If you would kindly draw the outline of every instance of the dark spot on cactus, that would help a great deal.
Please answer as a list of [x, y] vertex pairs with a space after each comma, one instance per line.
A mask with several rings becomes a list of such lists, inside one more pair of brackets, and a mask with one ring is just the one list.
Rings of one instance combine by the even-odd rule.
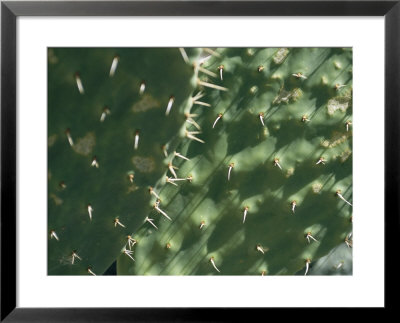
[[88, 132], [83, 138], [79, 138], [76, 142], [73, 147], [74, 151], [79, 154], [85, 156], [87, 156], [91, 154], [96, 143], [96, 137], [94, 133], [95, 132]]
[[155, 167], [155, 162], [153, 158], [151, 157], [145, 157], [135, 156], [132, 158], [132, 162], [134, 165], [138, 170], [139, 171], [143, 173], [150, 173], [154, 171]]
[[56, 141], [58, 136], [55, 134], [54, 134], [48, 137], [48, 146], [51, 147], [55, 144]]
[[337, 97], [329, 100], [327, 106], [327, 112], [329, 115], [333, 115], [336, 111], [346, 112], [346, 111], [350, 106], [351, 97], [347, 97], [341, 96], [343, 97]]
[[148, 94], [144, 94], [141, 98], [140, 101], [135, 103], [132, 107], [132, 111], [135, 113], [144, 112], [148, 110], [158, 108], [161, 106], [160, 102]]
[[59, 197], [53, 193], [52, 193], [49, 195], [50, 197], [54, 202], [56, 206], [58, 206], [62, 204], [63, 202], [63, 200]]

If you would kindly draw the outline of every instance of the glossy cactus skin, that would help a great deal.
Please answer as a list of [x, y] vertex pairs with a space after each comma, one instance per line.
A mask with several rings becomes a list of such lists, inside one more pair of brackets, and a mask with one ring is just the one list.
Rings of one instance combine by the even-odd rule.
[[[66, 119], [57, 111], [50, 112], [50, 105], [58, 103], [57, 91], [64, 92], [65, 83], [49, 88], [49, 120], [57, 119], [53, 126], [49, 121], [49, 143], [52, 133], [58, 136], [49, 150], [49, 229], [59, 233], [60, 241], [49, 241], [49, 274], [87, 274], [86, 267], [98, 268], [100, 275], [117, 258], [117, 274], [154, 275], [257, 275], [330, 274], [334, 272], [313, 270], [314, 263], [345, 242], [352, 229], [352, 144], [351, 140], [352, 54], [350, 49], [332, 48], [231, 48], [218, 50], [199, 66], [200, 49], [185, 49], [189, 59], [184, 59], [178, 49], [164, 49], [169, 55], [159, 49], [134, 49], [118, 50], [119, 63], [114, 75], [108, 78], [107, 72], [115, 55], [112, 50], [102, 50], [98, 56], [104, 61], [102, 75], [104, 84], [100, 92], [90, 97], [90, 82], [82, 95], [75, 86], [75, 97], [69, 98], [64, 110], [80, 104], [90, 107], [84, 112], [74, 110]], [[83, 157], [70, 146], [64, 132], [68, 127], [72, 137], [76, 128], [82, 138], [89, 132], [74, 124], [94, 118], [95, 104], [111, 107], [104, 121], [87, 121], [87, 127], [96, 133], [96, 144], [92, 149], [99, 158], [99, 167], [89, 167], [93, 156]], [[158, 108], [127, 112], [122, 106], [137, 104], [153, 82], [154, 91], [150, 92], [153, 100], [164, 101]], [[79, 71], [84, 85], [83, 65], [89, 70], [102, 62], [93, 60], [91, 52], [82, 66], [68, 67]], [[151, 70], [157, 75], [141, 96], [138, 92], [141, 79], [148, 79]], [[72, 247], [83, 259], [72, 266], [66, 258]], [[62, 50], [58, 55], [71, 59], [70, 65], [77, 64], [77, 56]], [[137, 59], [131, 70], [123, 64], [130, 55]], [[140, 128], [138, 150], [134, 149], [134, 132]], [[90, 221], [86, 207], [89, 202], [93, 207], [93, 220]], [[61, 180], [74, 186], [61, 189], [55, 184]], [[151, 60], [157, 62], [162, 58], [170, 64], [146, 65]], [[137, 84], [134, 93], [130, 93], [126, 84]], [[113, 224], [117, 215], [125, 227]], [[131, 80], [118, 83], [121, 74]], [[166, 142], [168, 147], [166, 156], [161, 148]], [[127, 235], [135, 239], [134, 246], [128, 242]], [[60, 169], [70, 158], [72, 164]], [[81, 208], [70, 204], [81, 201]], [[167, 113], [172, 94], [173, 104]], [[79, 168], [82, 175], [73, 174]], [[57, 205], [56, 198], [64, 202]], [[106, 131], [107, 122], [112, 123]]]

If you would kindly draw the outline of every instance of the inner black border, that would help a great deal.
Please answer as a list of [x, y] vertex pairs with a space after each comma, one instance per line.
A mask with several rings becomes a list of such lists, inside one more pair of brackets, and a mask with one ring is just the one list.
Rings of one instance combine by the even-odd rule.
[[[384, 16], [385, 22], [385, 192], [385, 309], [392, 310], [396, 307], [394, 288], [399, 285], [399, 274], [394, 272], [399, 253], [398, 242], [394, 239], [400, 235], [399, 198], [399, 172], [400, 82], [400, 1], [267, 1], [85, 1], [71, 2], [41, 1], [1, 1], [1, 241], [0, 320], [8, 322], [156, 322], [222, 321], [231, 322], [238, 320], [242, 314], [248, 316], [241, 321], [266, 320], [274, 318], [261, 315], [276, 309], [234, 308], [51, 308], [16, 308], [16, 302], [16, 116], [16, 20], [18, 16]], [[285, 318], [292, 317], [299, 321], [313, 321], [319, 319], [304, 313], [295, 313], [286, 310]], [[348, 312], [345, 317], [334, 309], [325, 309], [329, 318], [343, 322], [351, 319]], [[311, 291], [304, 291], [304, 297], [319, 297]], [[343, 291], [343, 297], [352, 298], [352, 291]], [[365, 196], [364, 204], [375, 195], [371, 186], [371, 196]], [[383, 158], [374, 154], [374, 147], [371, 147], [371, 158]], [[132, 305], [139, 295], [132, 291]], [[371, 266], [374, 266], [374, 255], [371, 253]], [[366, 297], [372, 292], [365, 286]], [[237, 290], [237, 297], [247, 297]], [[371, 239], [376, 239], [375, 235], [371, 231]], [[372, 319], [370, 310], [366, 314]], [[382, 314], [379, 310], [380, 319]]]

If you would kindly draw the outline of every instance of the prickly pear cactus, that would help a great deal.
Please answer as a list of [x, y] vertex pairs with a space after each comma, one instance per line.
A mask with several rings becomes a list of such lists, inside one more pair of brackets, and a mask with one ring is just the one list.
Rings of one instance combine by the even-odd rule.
[[[49, 170], [49, 246], [48, 273], [59, 275], [102, 274], [117, 259], [117, 273], [121, 275], [275, 275], [351, 273], [352, 219], [352, 51], [346, 48], [317, 48], [139, 49], [49, 49]], [[318, 270], [313, 266], [324, 257], [334, 258], [331, 268]], [[342, 251], [340, 262], [330, 254], [339, 247]]]

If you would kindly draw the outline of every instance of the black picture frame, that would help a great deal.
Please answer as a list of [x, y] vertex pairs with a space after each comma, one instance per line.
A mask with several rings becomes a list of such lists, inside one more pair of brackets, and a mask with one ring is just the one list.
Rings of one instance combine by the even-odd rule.
[[[241, 309], [216, 308], [212, 309], [188, 308], [123, 308], [22, 308], [16, 307], [17, 292], [16, 277], [17, 267], [16, 258], [16, 189], [17, 162], [16, 151], [16, 81], [16, 43], [17, 39], [16, 20], [18, 16], [383, 16], [385, 20], [385, 185], [385, 309], [393, 309], [396, 304], [390, 290], [398, 286], [398, 274], [391, 274], [398, 251], [394, 237], [399, 234], [400, 221], [399, 216], [399, 160], [400, 56], [400, 0], [394, 1], [120, 1], [81, 1], [75, 2], [40, 1], [2, 1], [1, 6], [1, 286], [1, 321], [10, 322], [81, 322], [94, 321], [98, 322], [159, 321], [235, 321]], [[247, 309], [255, 319], [265, 309]]]

